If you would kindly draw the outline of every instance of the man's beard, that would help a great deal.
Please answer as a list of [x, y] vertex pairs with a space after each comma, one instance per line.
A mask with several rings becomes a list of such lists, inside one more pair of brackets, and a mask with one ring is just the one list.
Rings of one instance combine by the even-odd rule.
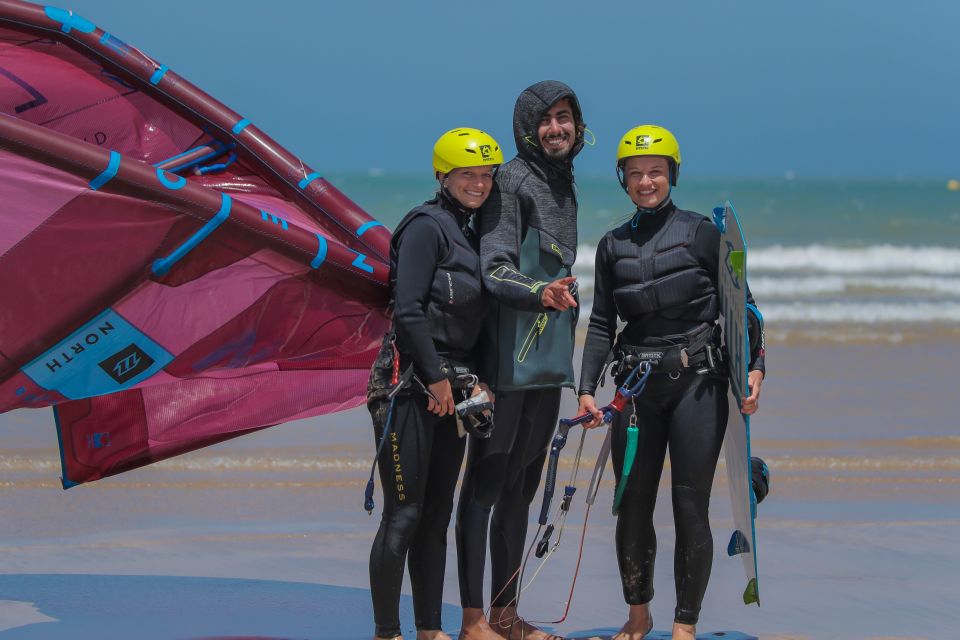
[[563, 160], [568, 157], [572, 149], [572, 145], [569, 145], [561, 149], [553, 149], [546, 146], [542, 147], [544, 155], [549, 159], [554, 160]]

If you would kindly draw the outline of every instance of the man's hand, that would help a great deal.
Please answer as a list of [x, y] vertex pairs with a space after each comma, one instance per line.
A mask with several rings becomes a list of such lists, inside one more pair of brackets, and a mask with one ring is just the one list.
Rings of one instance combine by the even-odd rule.
[[579, 404], [578, 415], [589, 413], [593, 415], [593, 419], [583, 424], [583, 428], [593, 428], [601, 424], [604, 414], [596, 407], [594, 395], [584, 394], [579, 396]]
[[576, 300], [570, 292], [568, 287], [577, 280], [575, 276], [568, 276], [554, 281], [546, 285], [541, 292], [541, 302], [544, 307], [564, 311], [577, 306]]
[[454, 414], [455, 408], [455, 404], [453, 399], [451, 383], [447, 378], [443, 380], [430, 384], [429, 389], [432, 395], [428, 394], [427, 398], [428, 402], [427, 409], [437, 415], [441, 416]]
[[742, 413], [745, 415], [752, 415], [759, 409], [759, 402], [760, 392], [764, 376], [763, 371], [757, 370], [749, 371], [748, 378], [748, 384], [750, 396], [742, 399]]

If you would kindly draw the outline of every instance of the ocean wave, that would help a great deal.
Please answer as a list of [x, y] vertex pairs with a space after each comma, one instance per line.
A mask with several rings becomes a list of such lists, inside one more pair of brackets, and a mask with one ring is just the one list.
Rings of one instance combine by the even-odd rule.
[[[893, 325], [906, 324], [929, 325], [948, 323], [960, 323], [960, 302], [922, 303], [905, 299], [902, 303], [894, 302], [815, 302], [809, 301], [786, 303], [772, 301], [759, 303], [766, 325], [768, 339], [775, 335], [778, 323], [801, 323], [813, 325], [845, 324], [858, 325]], [[592, 311], [592, 302], [585, 298], [581, 303], [578, 327], [585, 331]], [[846, 337], [856, 342], [867, 337], [859, 329], [839, 336], [831, 328], [831, 336], [834, 340]], [[886, 332], [875, 337], [889, 342], [890, 335]], [[893, 341], [901, 342], [902, 336]], [[779, 342], [787, 336], [781, 336]]]
[[881, 274], [886, 273], [909, 274], [960, 275], [960, 249], [931, 246], [911, 247], [907, 246], [877, 245], [859, 248], [841, 248], [815, 244], [795, 247], [777, 245], [748, 251], [748, 272], [803, 272], [853, 274]]
[[[837, 247], [817, 244], [798, 246], [775, 245], [750, 249], [748, 253], [748, 270], [752, 274], [759, 272], [772, 272], [846, 274], [909, 274], [960, 275], [960, 249], [935, 246], [898, 246], [885, 244], [862, 247]], [[574, 273], [588, 275], [593, 273], [597, 246], [588, 243], [578, 245]]]
[[960, 470], [960, 458], [945, 456], [929, 456], [917, 457], [895, 456], [872, 457], [864, 456], [768, 456], [764, 458], [772, 471], [819, 471], [824, 470], [857, 472], [862, 471], [909, 472], [954, 472]]
[[870, 295], [891, 294], [896, 295], [911, 294], [960, 296], [960, 278], [954, 277], [918, 276], [885, 277], [853, 275], [828, 275], [820, 276], [782, 277], [762, 276], [750, 278], [750, 287], [753, 294], [759, 299], [792, 298], [799, 296], [809, 296], [833, 294], [866, 294]]
[[960, 302], [923, 303], [905, 301], [901, 303], [873, 302], [826, 302], [766, 303], [761, 306], [766, 323], [787, 322], [872, 324], [885, 323], [937, 323], [960, 322]]

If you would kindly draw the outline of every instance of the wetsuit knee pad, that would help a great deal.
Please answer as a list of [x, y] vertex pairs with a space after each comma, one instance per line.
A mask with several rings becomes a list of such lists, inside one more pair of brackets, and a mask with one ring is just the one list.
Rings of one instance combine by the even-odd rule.
[[390, 553], [397, 556], [406, 554], [409, 549], [421, 517], [422, 510], [420, 504], [409, 504], [394, 507], [383, 515], [386, 522], [385, 535], [385, 542]]
[[686, 546], [701, 544], [704, 533], [709, 537], [709, 506], [710, 494], [693, 488], [681, 485], [672, 487], [673, 510], [678, 539], [682, 540]]
[[495, 453], [487, 456], [480, 460], [473, 470], [472, 487], [474, 501], [486, 508], [492, 508], [503, 492], [507, 478], [508, 455], [504, 453]]
[[546, 453], [536, 459], [524, 469], [524, 475], [521, 488], [523, 497], [526, 503], [530, 504], [536, 496], [539, 488], [544, 463], [546, 458]]

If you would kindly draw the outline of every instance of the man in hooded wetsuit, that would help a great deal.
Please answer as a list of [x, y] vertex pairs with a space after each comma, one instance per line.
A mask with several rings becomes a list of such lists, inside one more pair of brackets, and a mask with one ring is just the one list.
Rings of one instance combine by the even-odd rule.
[[[572, 161], [583, 145], [584, 125], [577, 96], [566, 84], [546, 80], [523, 90], [516, 103], [513, 124], [518, 155], [499, 170], [493, 192], [480, 213], [482, 283], [495, 300], [485, 322], [480, 371], [496, 393], [495, 430], [488, 440], [471, 439], [467, 467], [457, 514], [457, 541], [461, 598], [464, 611], [462, 638], [490, 639], [492, 629], [502, 637], [543, 638], [547, 635], [516, 617], [517, 576], [524, 550], [529, 506], [537, 491], [550, 440], [558, 418], [561, 388], [574, 386], [572, 360], [577, 304], [571, 271], [577, 252], [577, 210]], [[483, 585], [488, 529], [492, 568], [490, 627], [483, 616]]]

